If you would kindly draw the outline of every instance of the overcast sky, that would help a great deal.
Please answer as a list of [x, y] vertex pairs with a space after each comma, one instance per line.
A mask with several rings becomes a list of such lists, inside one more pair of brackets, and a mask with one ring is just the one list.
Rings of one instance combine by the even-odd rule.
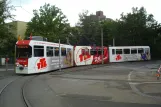
[[139, 7], [144, 6], [146, 9], [148, 13], [152, 13], [153, 14], [155, 19], [160, 23], [161, 23], [161, 11], [160, 13], [161, 7], [161, 0], [11, 0], [11, 4], [12, 4], [15, 6], [21, 6], [25, 9], [19, 8], [21, 7], [16, 7], [16, 11], [12, 12], [15, 16], [16, 15], [15, 19], [20, 21], [24, 21], [28, 22], [33, 17], [32, 12], [33, 9], [40, 9], [38, 8], [46, 3], [44, 2], [49, 3], [52, 5], [55, 5], [61, 9], [62, 11], [67, 17], [69, 21], [72, 26], [76, 24], [74, 23], [77, 23], [79, 16], [78, 18], [78, 14], [84, 10], [89, 10], [90, 13], [94, 13], [98, 10], [102, 10], [106, 16], [106, 17], [114, 19], [119, 18], [121, 13], [123, 12], [125, 13], [130, 12], [132, 7]]

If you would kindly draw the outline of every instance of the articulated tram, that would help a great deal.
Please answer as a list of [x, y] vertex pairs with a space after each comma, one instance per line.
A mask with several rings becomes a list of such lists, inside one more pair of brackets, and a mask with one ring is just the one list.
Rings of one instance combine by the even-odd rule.
[[101, 47], [81, 46], [75, 46], [63, 44], [60, 44], [60, 47], [58, 43], [53, 43], [45, 41], [29, 40], [18, 40], [16, 44], [16, 73], [21, 74], [28, 74], [44, 72], [55, 70], [59, 69], [59, 67], [64, 68], [78, 66], [84, 65], [99, 64], [102, 62], [103, 59], [104, 63], [108, 63], [109, 59], [108, 54], [108, 48], [106, 47], [104, 47], [103, 52], [103, 56], [105, 57], [102, 57], [101, 51]]
[[150, 51], [150, 47], [148, 46], [118, 46], [114, 47], [109, 47], [109, 57], [110, 55], [109, 60], [111, 62], [118, 62], [133, 61], [141, 61], [150, 60], [151, 58]]
[[103, 47], [103, 57], [102, 54], [102, 48], [98, 46], [95, 47], [91, 46], [75, 46], [63, 44], [49, 42], [42, 40], [30, 39], [32, 40], [21, 40], [17, 41], [16, 46], [16, 63], [15, 72], [19, 74], [30, 74], [37, 73], [46, 72], [59, 69], [60, 67], [63, 68], [78, 66], [86, 65], [99, 64], [104, 63], [115, 62], [136, 61], [146, 60], [150, 60], [150, 47], [148, 46], [128, 46], [120, 47], [122, 46], [116, 47]]

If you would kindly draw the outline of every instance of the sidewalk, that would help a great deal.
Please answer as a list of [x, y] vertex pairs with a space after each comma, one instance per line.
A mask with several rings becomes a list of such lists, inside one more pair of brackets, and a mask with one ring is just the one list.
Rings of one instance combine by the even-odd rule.
[[135, 70], [132, 72], [131, 73], [130, 77], [129, 77], [131, 82], [129, 82], [131, 87], [134, 91], [142, 96], [151, 97], [149, 98], [157, 99], [161, 99], [161, 77], [158, 81], [156, 75], [157, 68], [158, 69], [156, 65], [151, 65], [151, 66], [144, 68], [142, 68]]
[[135, 80], [133, 81], [144, 82], [161, 82], [161, 77], [158, 81], [156, 76], [157, 68], [153, 69], [145, 68], [140, 68], [142, 69], [137, 69], [135, 72], [135, 70], [132, 72], [130, 77], [131, 81]]
[[[6, 71], [6, 69], [0, 68], [0, 72], [3, 71], [1, 72]], [[15, 69], [8, 69], [8, 71], [13, 71]]]
[[[13, 64], [9, 64], [8, 67], [8, 69], [9, 71], [14, 70], [14, 65]], [[0, 65], [0, 71], [6, 71], [6, 66], [4, 65]]]

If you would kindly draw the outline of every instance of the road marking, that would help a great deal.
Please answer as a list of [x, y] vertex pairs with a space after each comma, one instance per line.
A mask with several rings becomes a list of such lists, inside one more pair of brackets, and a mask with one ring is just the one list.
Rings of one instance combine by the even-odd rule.
[[140, 84], [152, 84], [150, 83], [155, 84], [160, 84], [161, 82], [143, 82]]
[[161, 82], [144, 82], [138, 83], [130, 82], [131, 81], [131, 76], [134, 71], [131, 71], [128, 75], [128, 81], [130, 81], [128, 82], [132, 90], [133, 91], [138, 94], [144, 97], [147, 97], [152, 98], [157, 100], [161, 100], [161, 97], [148, 95], [144, 93], [143, 93], [138, 89], [137, 89], [135, 85], [141, 84], [152, 83], [161, 83]]
[[131, 76], [134, 71], [131, 71], [128, 75], [128, 81], [131, 81]]
[[[0, 71], [6, 71], [6, 69], [0, 69]], [[7, 69], [10, 70], [15, 70], [13, 69]]]
[[130, 84], [137, 85], [142, 83], [138, 83], [130, 82], [128, 83]]

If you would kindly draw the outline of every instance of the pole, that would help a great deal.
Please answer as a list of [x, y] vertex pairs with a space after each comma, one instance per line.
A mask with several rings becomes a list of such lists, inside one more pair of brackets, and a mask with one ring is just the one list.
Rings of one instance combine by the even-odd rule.
[[16, 73], [16, 46], [15, 44], [15, 48], [14, 59], [14, 69]]
[[103, 50], [103, 28], [101, 26], [101, 40], [102, 50], [101, 54], [102, 52], [102, 64], [104, 64], [104, 62], [103, 57], [104, 59]]
[[8, 71], [8, 64], [6, 60], [6, 71]]
[[59, 71], [61, 71], [61, 63], [60, 59], [61, 57], [60, 44], [60, 38], [59, 40]]
[[7, 55], [5, 60], [6, 64], [6, 73], [8, 70], [8, 59]]
[[69, 40], [68, 36], [67, 38], [66, 36], [67, 44], [70, 45]]
[[113, 38], [113, 46], [115, 46], [115, 38]]

